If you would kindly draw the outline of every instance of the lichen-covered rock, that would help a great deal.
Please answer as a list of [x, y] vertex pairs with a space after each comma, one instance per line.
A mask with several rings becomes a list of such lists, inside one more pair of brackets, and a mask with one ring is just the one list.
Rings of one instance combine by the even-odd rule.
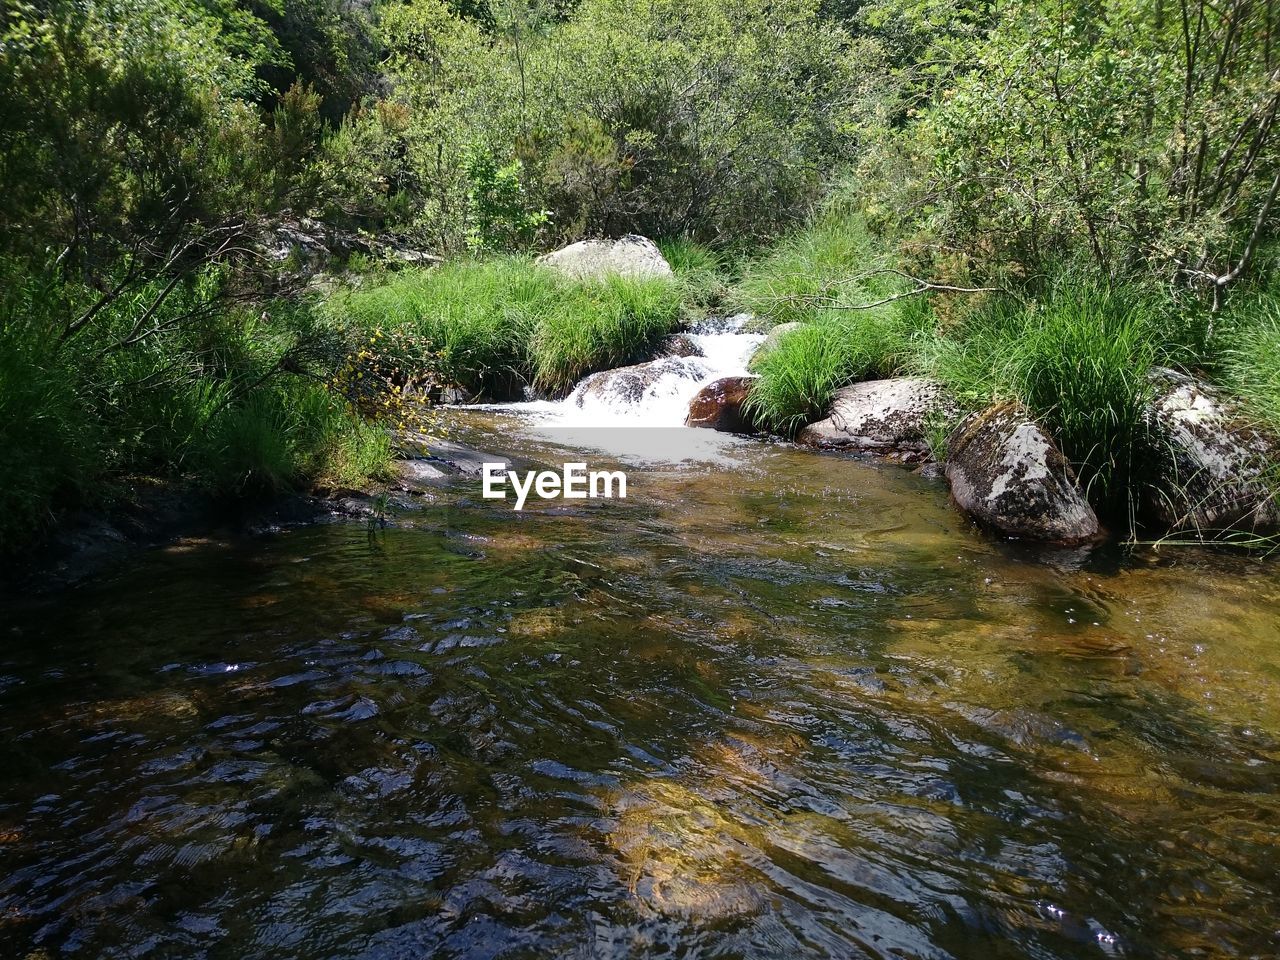
[[603, 371], [589, 376], [579, 383], [570, 396], [578, 407], [584, 407], [590, 402], [614, 406], [636, 404], [649, 393], [669, 387], [672, 381], [705, 379], [711, 372], [698, 359], [669, 357], [640, 364]]
[[708, 428], [723, 432], [740, 433], [749, 433], [754, 431], [753, 419], [743, 410], [752, 384], [757, 378], [753, 376], [736, 376], [719, 379], [703, 387], [690, 403], [686, 426]]
[[955, 414], [955, 405], [941, 384], [925, 378], [894, 378], [853, 384], [836, 392], [827, 417], [802, 429], [796, 438], [799, 443], [826, 449], [843, 449], [871, 453], [911, 463], [924, 462], [932, 458], [926, 435], [928, 421], [933, 414]]
[[782, 340], [793, 331], [800, 328], [803, 324], [796, 322], [787, 322], [776, 325], [769, 330], [764, 339], [752, 355], [748, 363], [748, 369], [755, 370], [763, 358], [770, 352], [775, 349]]
[[1078, 487], [1072, 469], [1050, 436], [1016, 402], [993, 406], [962, 421], [947, 440], [946, 476], [957, 505], [984, 526], [1003, 535], [1071, 545], [1096, 539], [1101, 531], [1097, 518]]
[[1148, 507], [1154, 518], [1169, 529], [1208, 532], [1234, 529], [1254, 531], [1271, 530], [1280, 524], [1280, 510], [1268, 478], [1280, 452], [1280, 440], [1250, 421], [1236, 403], [1210, 386], [1190, 376], [1167, 368], [1155, 368], [1150, 375], [1154, 393], [1145, 415], [1151, 453], [1155, 468], [1147, 493]]
[[572, 279], [585, 280], [601, 279], [610, 275], [670, 278], [674, 276], [672, 269], [658, 247], [649, 239], [636, 235], [628, 235], [616, 240], [586, 240], [575, 243], [540, 258], [538, 262]]

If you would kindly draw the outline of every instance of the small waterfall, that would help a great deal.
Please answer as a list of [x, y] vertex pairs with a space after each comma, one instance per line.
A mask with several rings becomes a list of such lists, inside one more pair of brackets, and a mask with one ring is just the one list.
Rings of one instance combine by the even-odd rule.
[[508, 405], [508, 409], [520, 408], [539, 415], [545, 425], [571, 427], [683, 427], [691, 399], [706, 385], [725, 377], [746, 375], [749, 358], [765, 337], [760, 334], [742, 332], [749, 316], [741, 315], [706, 322], [683, 336], [700, 352], [702, 356], [668, 357], [641, 364], [593, 374], [583, 379], [564, 400]]
[[537, 401], [492, 405], [487, 408], [527, 416], [531, 432], [569, 448], [599, 451], [631, 463], [658, 464], [729, 462], [727, 452], [742, 441], [731, 435], [703, 429], [687, 429], [684, 425], [691, 399], [706, 385], [725, 377], [746, 375], [749, 358], [764, 340], [764, 335], [744, 332], [749, 315], [711, 319], [683, 335], [701, 356], [673, 356], [593, 374], [580, 381], [567, 397], [559, 401]]

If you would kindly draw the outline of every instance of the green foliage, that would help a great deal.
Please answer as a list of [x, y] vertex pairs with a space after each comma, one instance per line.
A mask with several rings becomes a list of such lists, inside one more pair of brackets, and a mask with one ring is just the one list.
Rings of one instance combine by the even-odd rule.
[[381, 104], [356, 118], [334, 146], [344, 157], [377, 156], [371, 172], [383, 191], [366, 193], [363, 201], [384, 214], [396, 207], [413, 210], [412, 234], [445, 248], [461, 246], [460, 226], [469, 191], [467, 144], [483, 143], [495, 158], [518, 159], [523, 211], [550, 211], [551, 240], [637, 232], [652, 236], [688, 233], [707, 238], [756, 238], [777, 225], [795, 220], [822, 187], [822, 169], [851, 150], [852, 117], [863, 88], [853, 41], [838, 27], [820, 20], [813, 0], [725, 4], [719, 0], [583, 0], [567, 17], [523, 3], [493, 7], [492, 33], [440, 0], [415, 0], [382, 8], [381, 31], [395, 88], [389, 100], [405, 111], [393, 124]]
[[658, 246], [670, 265], [679, 283], [686, 310], [692, 315], [688, 319], [696, 320], [708, 311], [724, 304], [729, 295], [734, 265], [724, 253], [687, 238], [675, 238], [659, 241]]
[[830, 308], [870, 303], [902, 288], [893, 277], [875, 272], [889, 264], [884, 249], [869, 235], [862, 220], [828, 216], [809, 228], [792, 234], [773, 247], [763, 258], [747, 267], [732, 296], [735, 305], [771, 323], [802, 321], [817, 318]]
[[577, 381], [588, 373], [646, 359], [646, 351], [677, 325], [681, 303], [679, 287], [666, 279], [612, 276], [601, 281], [571, 285], [548, 312], [539, 318], [530, 343], [534, 386], [555, 396], [569, 391]]
[[[940, 247], [962, 251], [981, 276], [1036, 275], [1065, 257], [1085, 257], [1099, 274], [1119, 280], [1140, 273], [1218, 293], [1252, 266], [1259, 234], [1271, 235], [1272, 182], [1280, 165], [1280, 151], [1270, 125], [1277, 104], [1272, 10], [1244, 0], [1215, 4], [1194, 0], [1180, 11], [1123, 0], [1094, 3], [1051, 3], [1029, 0], [992, 10], [989, 29], [968, 30], [961, 10], [924, 53], [908, 87], [919, 119], [885, 135], [900, 162], [884, 178], [891, 211], [918, 210], [924, 215], [913, 219]], [[881, 17], [891, 8], [910, 20], [915, 1], [876, 5]]]
[[48, 344], [23, 332], [5, 339], [0, 346], [0, 442], [7, 454], [0, 462], [0, 546], [11, 544], [42, 529], [53, 519], [53, 510], [60, 499], [80, 497], [91, 489], [102, 468], [96, 456], [99, 437], [72, 385], [73, 381]]
[[1273, 296], [1256, 296], [1238, 305], [1233, 310], [1226, 333], [1232, 345], [1223, 351], [1223, 380], [1240, 398], [1266, 428], [1280, 435], [1280, 305]]
[[1169, 356], [1160, 345], [1158, 307], [1139, 291], [1110, 289], [1069, 276], [1057, 284], [1043, 303], [1023, 307], [1004, 298], [970, 315], [960, 327], [924, 347], [919, 363], [946, 382], [962, 402], [974, 407], [995, 399], [1017, 399], [1048, 426], [1076, 470], [1093, 504], [1105, 511], [1120, 515], [1128, 507], [1144, 442], [1143, 409], [1149, 397], [1148, 372], [1152, 364]]
[[615, 277], [588, 283], [570, 282], [522, 257], [500, 257], [476, 261], [457, 261], [426, 271], [404, 271], [387, 278], [383, 284], [347, 292], [330, 302], [332, 316], [355, 330], [381, 328], [408, 331], [428, 346], [437, 375], [476, 393], [497, 397], [519, 396], [522, 385], [533, 385], [552, 394], [563, 393], [587, 373], [641, 358], [642, 351], [675, 326], [681, 303], [679, 285], [662, 279]]
[[212, 267], [187, 279], [161, 300], [155, 295], [168, 281], [155, 281], [105, 305], [92, 323], [76, 336], [65, 336], [65, 317], [92, 302], [97, 291], [59, 279], [53, 272], [31, 276], [19, 262], [0, 263], [0, 363], [0, 440], [22, 455], [9, 456], [0, 468], [0, 548], [11, 549], [38, 532], [62, 508], [106, 499], [119, 478], [136, 475], [194, 478], [227, 495], [258, 493], [329, 476], [353, 483], [358, 471], [367, 476], [382, 473], [390, 453], [384, 431], [357, 418], [342, 399], [316, 384], [330, 376], [346, 349], [340, 333], [318, 321], [306, 304], [276, 302], [235, 309], [223, 300], [224, 274]]
[[372, 477], [385, 477], [392, 454], [388, 432], [355, 417], [347, 406], [330, 392], [313, 384], [290, 382], [253, 392], [242, 402], [218, 412], [193, 452], [200, 474], [217, 494], [238, 497], [291, 489], [308, 479], [342, 486], [358, 484]]
[[925, 304], [893, 304], [871, 310], [842, 313], [828, 311], [809, 316], [808, 321], [786, 335], [761, 358], [754, 371], [759, 377], [752, 389], [748, 402], [751, 411], [768, 427], [785, 435], [826, 414], [835, 390], [857, 381], [895, 375], [913, 359], [918, 338], [924, 335], [933, 320]]
[[548, 222], [548, 212], [530, 208], [527, 193], [521, 182], [522, 164], [518, 159], [499, 167], [489, 150], [473, 146], [464, 159], [464, 169], [469, 182], [467, 246], [473, 251], [515, 249], [529, 245], [538, 229]]

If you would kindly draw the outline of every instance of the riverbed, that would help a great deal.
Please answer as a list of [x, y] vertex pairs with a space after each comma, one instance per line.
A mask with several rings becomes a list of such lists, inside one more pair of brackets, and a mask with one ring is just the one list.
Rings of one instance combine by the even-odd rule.
[[571, 457], [628, 469], [627, 499], [486, 501], [477, 476], [447, 477], [388, 503], [383, 520], [305, 526], [252, 537], [190, 539], [141, 555], [77, 589], [9, 605], [0, 665], [0, 955], [18, 957], [925, 957], [1276, 956], [1280, 939], [1280, 571], [1269, 561], [1181, 547], [1053, 551], [990, 539], [952, 509], [944, 484], [893, 466], [812, 454], [783, 444], [724, 440], [711, 455], [658, 459], [566, 446], [518, 408], [450, 413], [449, 435], [526, 463], [557, 464]]

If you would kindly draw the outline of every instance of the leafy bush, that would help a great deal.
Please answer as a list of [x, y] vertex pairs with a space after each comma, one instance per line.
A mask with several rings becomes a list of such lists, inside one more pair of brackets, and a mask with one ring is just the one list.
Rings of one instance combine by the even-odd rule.
[[[333, 148], [362, 167], [355, 179], [391, 187], [383, 195], [364, 191], [361, 200], [385, 216], [395, 207], [412, 215], [406, 227], [426, 244], [457, 249], [467, 211], [490, 201], [474, 192], [475, 178], [467, 175], [469, 144], [482, 144], [495, 169], [518, 175], [521, 211], [549, 211], [548, 240], [555, 242], [591, 235], [689, 235], [718, 240], [756, 238], [798, 219], [822, 189], [824, 168], [851, 155], [855, 109], [865, 89], [853, 41], [840, 25], [821, 19], [818, 0], [722, 2], [718, 0], [584, 0], [569, 11], [520, 4], [490, 8], [490, 25], [462, 15], [443, 0], [417, 0], [382, 6], [380, 21], [394, 87], [384, 103], [355, 117]], [[331, 168], [343, 180], [342, 162]]]

